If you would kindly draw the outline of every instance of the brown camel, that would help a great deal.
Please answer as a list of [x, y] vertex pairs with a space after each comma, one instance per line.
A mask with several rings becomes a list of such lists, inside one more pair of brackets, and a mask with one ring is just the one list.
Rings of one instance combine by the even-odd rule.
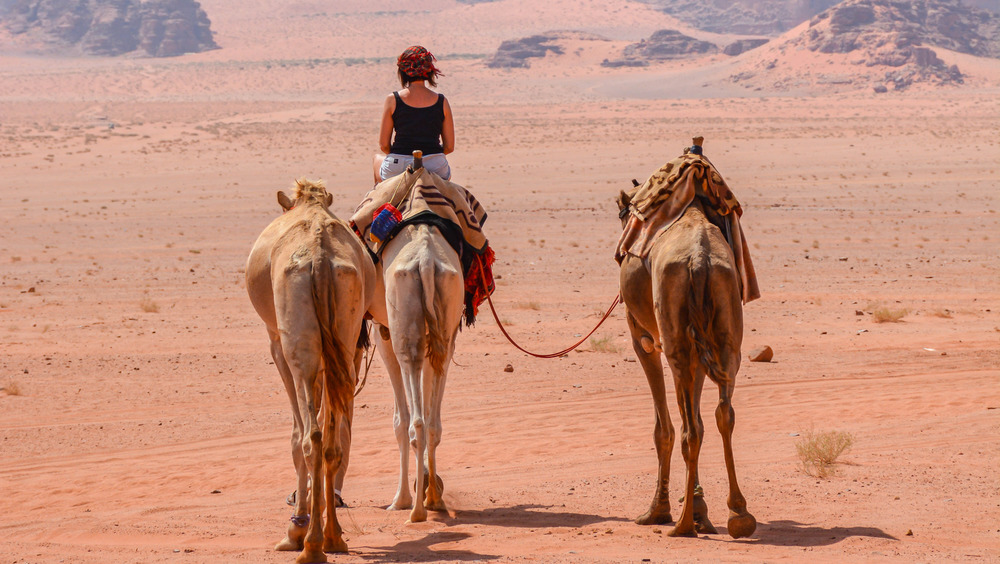
[[[680, 218], [656, 240], [645, 259], [628, 253], [621, 262], [620, 289], [635, 352], [647, 378], [653, 396], [656, 419], [654, 441], [659, 461], [657, 483], [650, 509], [635, 521], [640, 524], [666, 524], [672, 521], [668, 496], [670, 459], [674, 441], [674, 431], [668, 412], [664, 375], [659, 353], [664, 353], [672, 373], [681, 419], [682, 452], [686, 465], [686, 481], [680, 517], [669, 535], [686, 536], [717, 532], [709, 520], [698, 477], [698, 458], [704, 432], [700, 411], [700, 399], [706, 375], [719, 386], [720, 399], [716, 411], [716, 420], [722, 436], [730, 489], [727, 504], [730, 510], [728, 533], [735, 538], [747, 537], [755, 531], [757, 521], [747, 510], [745, 498], [738, 487], [731, 441], [735, 418], [731, 402], [740, 361], [743, 328], [740, 280], [730, 248], [720, 230], [708, 220], [701, 200], [697, 197]], [[621, 192], [618, 201], [620, 211], [628, 208], [633, 194]]]
[[[354, 390], [361, 358], [364, 316], [374, 297], [376, 272], [368, 252], [346, 223], [335, 217], [328, 208], [332, 198], [321, 183], [298, 180], [293, 199], [278, 191], [278, 202], [285, 211], [262, 232], [249, 255], [246, 270], [247, 290], [254, 307], [266, 325], [272, 354], [290, 400], [293, 419], [292, 452], [298, 480], [294, 513], [285, 536], [275, 550], [301, 550], [297, 563], [327, 562], [324, 552], [347, 552], [336, 515], [335, 476], [342, 481], [350, 445], [350, 428]], [[323, 527], [323, 506], [327, 521]]]

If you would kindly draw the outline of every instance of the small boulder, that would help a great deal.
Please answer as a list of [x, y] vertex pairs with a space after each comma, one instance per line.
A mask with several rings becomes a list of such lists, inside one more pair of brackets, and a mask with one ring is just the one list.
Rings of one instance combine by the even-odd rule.
[[513, 366], [511, 364], [507, 364], [504, 369], [504, 372], [508, 373], [512, 373], [514, 370]]
[[753, 350], [750, 352], [749, 357], [750, 361], [755, 362], [770, 362], [773, 357], [773, 351], [770, 346], [764, 346]]

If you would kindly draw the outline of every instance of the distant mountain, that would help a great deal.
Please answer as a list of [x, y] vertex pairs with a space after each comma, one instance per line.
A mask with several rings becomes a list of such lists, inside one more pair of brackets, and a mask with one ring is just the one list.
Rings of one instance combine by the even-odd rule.
[[813, 16], [838, 3], [840, 0], [639, 0], [661, 10], [698, 29], [723, 34], [764, 35], [776, 36], [809, 19]]
[[847, 53], [859, 50], [870, 52], [873, 60], [896, 61], [913, 46], [934, 46], [983, 57], [1000, 58], [1000, 15], [966, 6], [958, 0], [916, 0], [905, 2], [893, 0], [848, 0], [815, 16], [810, 22], [810, 27], [800, 42], [811, 50], [826, 53]]
[[[672, 15], [698, 29], [723, 34], [778, 35], [841, 3], [843, 0], [639, 0]], [[1000, 14], [1000, 0], [961, 0], [961, 8], [973, 8]], [[909, 4], [901, 0], [900, 4]]]
[[167, 57], [219, 48], [214, 41], [209, 19], [197, 1], [188, 0], [0, 0], [0, 22], [10, 33], [38, 46], [38, 50], [54, 52], [62, 51], [104, 56], [114, 56], [134, 52], [156, 57]]

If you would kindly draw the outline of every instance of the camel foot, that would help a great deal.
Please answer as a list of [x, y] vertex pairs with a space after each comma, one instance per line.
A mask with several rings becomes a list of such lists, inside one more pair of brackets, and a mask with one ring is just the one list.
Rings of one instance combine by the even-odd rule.
[[392, 511], [397, 511], [411, 509], [413, 505], [412, 498], [401, 498], [397, 497], [387, 508], [387, 510]]
[[695, 516], [695, 529], [697, 533], [704, 534], [718, 534], [718, 531], [710, 521], [707, 516]]
[[753, 515], [747, 513], [742, 515], [735, 514], [731, 515], [728, 521], [728, 529], [729, 535], [733, 538], [743, 538], [748, 537], [754, 533], [756, 528], [756, 521]]
[[296, 564], [311, 564], [324, 563], [328, 562], [327, 558], [324, 552], [315, 548], [304, 549], [299, 556], [295, 559]]
[[635, 519], [635, 523], [641, 525], [665, 525], [673, 522], [673, 520], [669, 510], [665, 511], [656, 511], [652, 508], [641, 516]]
[[682, 528], [680, 526], [676, 526], [667, 533], [667, 536], [674, 537], [685, 537], [694, 538], [698, 537], [698, 533], [697, 533], [694, 528], [692, 524], [691, 526]]
[[326, 538], [324, 544], [324, 553], [348, 553], [348, 547], [343, 538], [338, 536], [337, 538]]
[[286, 536], [284, 539], [277, 544], [274, 549], [277, 551], [299, 551], [303, 549], [303, 544], [301, 540], [296, 541]]
[[443, 499], [439, 499], [432, 502], [428, 502], [425, 506], [429, 511], [440, 512], [447, 512], [446, 504]]
[[408, 522], [411, 523], [425, 522], [427, 518], [427, 513], [426, 509], [421, 508], [421, 509], [414, 508], [411, 512], [410, 517]]
[[708, 508], [703, 496], [694, 496], [694, 517], [695, 529], [698, 533], [707, 534], [717, 534], [717, 530], [708, 518]]

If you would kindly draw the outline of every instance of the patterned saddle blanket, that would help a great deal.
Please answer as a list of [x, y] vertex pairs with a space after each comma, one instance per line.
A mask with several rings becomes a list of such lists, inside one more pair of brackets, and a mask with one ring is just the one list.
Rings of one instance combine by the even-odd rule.
[[740, 223], [742, 209], [735, 196], [711, 162], [700, 153], [700, 139], [695, 140], [699, 153], [688, 152], [664, 165], [633, 191], [624, 230], [616, 248], [615, 260], [620, 263], [628, 253], [644, 259], [658, 237], [680, 218], [696, 197], [702, 198], [713, 211], [720, 228], [730, 245], [741, 280], [743, 302], [746, 303], [761, 297], [749, 251]]

